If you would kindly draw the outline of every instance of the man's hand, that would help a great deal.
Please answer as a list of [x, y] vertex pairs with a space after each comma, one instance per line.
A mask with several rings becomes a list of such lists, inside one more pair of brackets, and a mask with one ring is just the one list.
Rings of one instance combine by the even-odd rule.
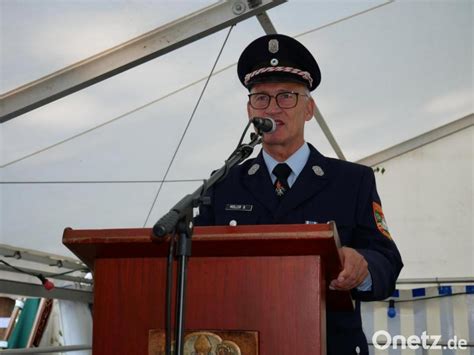
[[343, 265], [343, 269], [335, 280], [332, 280], [328, 288], [341, 291], [350, 290], [360, 285], [369, 274], [368, 268], [368, 264], [364, 257], [353, 248], [343, 247], [338, 250]]

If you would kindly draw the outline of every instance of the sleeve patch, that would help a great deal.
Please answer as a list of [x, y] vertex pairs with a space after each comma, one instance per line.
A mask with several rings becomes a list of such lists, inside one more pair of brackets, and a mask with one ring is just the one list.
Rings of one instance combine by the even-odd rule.
[[375, 202], [372, 202], [374, 216], [376, 224], [378, 229], [382, 234], [390, 239], [392, 239], [390, 234], [388, 230], [388, 228], [383, 212], [381, 205]]

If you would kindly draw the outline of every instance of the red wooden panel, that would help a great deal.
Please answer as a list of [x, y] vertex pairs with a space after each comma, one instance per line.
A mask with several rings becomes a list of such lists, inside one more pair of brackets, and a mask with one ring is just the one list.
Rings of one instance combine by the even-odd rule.
[[164, 328], [163, 307], [165, 300], [165, 259], [134, 258], [132, 259], [97, 259], [95, 267], [93, 322], [93, 354], [147, 354], [148, 336], [148, 329]]
[[[256, 330], [260, 332], [260, 349], [262, 355], [318, 354], [325, 345], [325, 319], [324, 288], [317, 280], [321, 278], [320, 258], [316, 256], [269, 257], [194, 257], [189, 264], [186, 322], [186, 329]], [[94, 354], [145, 354], [148, 346], [148, 330], [164, 328], [165, 266], [164, 259], [135, 258], [131, 259], [101, 259], [96, 262], [94, 317]]]
[[321, 333], [325, 326], [325, 303], [321, 298], [324, 293], [324, 284], [321, 288], [322, 271], [320, 267], [320, 258], [316, 256], [275, 256], [273, 257], [226, 257], [193, 258], [189, 264], [189, 271], [186, 327], [197, 329], [234, 329], [259, 331], [260, 353], [266, 355], [320, 354], [321, 346], [325, 345], [325, 336], [321, 338]]

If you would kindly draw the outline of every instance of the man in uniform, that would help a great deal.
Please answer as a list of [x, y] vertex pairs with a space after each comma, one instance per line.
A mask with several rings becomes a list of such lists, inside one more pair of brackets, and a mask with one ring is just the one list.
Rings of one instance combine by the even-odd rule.
[[[216, 185], [208, 193], [211, 198], [211, 205], [201, 208], [201, 214], [196, 220], [196, 225], [219, 225], [286, 224], [325, 223], [333, 219], [337, 225], [342, 247], [339, 252], [344, 268], [335, 280], [331, 281], [329, 288], [337, 290], [350, 290], [356, 302], [355, 312], [327, 312], [327, 349], [329, 355], [368, 354], [367, 341], [362, 329], [360, 310], [360, 301], [384, 300], [394, 292], [396, 280], [403, 265], [397, 248], [388, 231], [376, 189], [373, 171], [369, 167], [325, 157], [304, 139], [305, 122], [312, 120], [315, 104], [309, 93], [319, 85], [321, 78], [319, 67], [312, 55], [302, 44], [290, 37], [282, 35], [267, 35], [253, 41], [242, 53], [238, 63], [238, 75], [241, 82], [250, 92], [247, 107], [249, 117], [271, 117], [276, 123], [276, 131], [263, 135], [263, 148], [259, 155], [232, 169], [226, 179]], [[233, 209], [235, 205], [252, 206], [246, 209]]]

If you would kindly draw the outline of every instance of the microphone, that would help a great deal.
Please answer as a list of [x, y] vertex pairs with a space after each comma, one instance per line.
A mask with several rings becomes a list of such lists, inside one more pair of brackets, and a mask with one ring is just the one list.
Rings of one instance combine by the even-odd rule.
[[271, 118], [265, 117], [252, 117], [251, 121], [256, 129], [263, 133], [273, 133], [276, 129], [276, 125], [275, 121]]

